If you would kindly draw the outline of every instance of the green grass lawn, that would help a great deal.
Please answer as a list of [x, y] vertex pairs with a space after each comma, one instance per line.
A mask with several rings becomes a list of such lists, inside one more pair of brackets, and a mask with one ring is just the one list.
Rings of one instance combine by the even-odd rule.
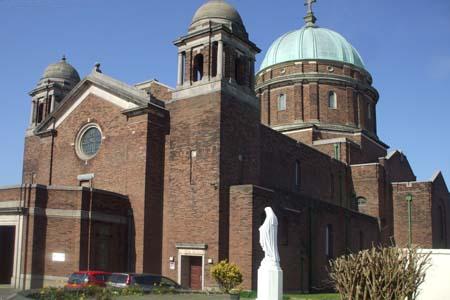
[[[287, 300], [338, 300], [340, 299], [338, 294], [302, 294], [290, 293], [284, 295], [284, 299]], [[243, 292], [241, 295], [241, 299], [255, 299], [257, 296], [256, 292]]]

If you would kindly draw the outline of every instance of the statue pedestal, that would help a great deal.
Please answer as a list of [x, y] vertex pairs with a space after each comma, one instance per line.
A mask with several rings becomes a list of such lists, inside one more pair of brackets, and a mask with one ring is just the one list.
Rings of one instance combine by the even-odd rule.
[[272, 265], [266, 265], [263, 263], [258, 270], [258, 279], [257, 288], [258, 286], [257, 295], [257, 300], [283, 300], [283, 272], [279, 265], [274, 264]]

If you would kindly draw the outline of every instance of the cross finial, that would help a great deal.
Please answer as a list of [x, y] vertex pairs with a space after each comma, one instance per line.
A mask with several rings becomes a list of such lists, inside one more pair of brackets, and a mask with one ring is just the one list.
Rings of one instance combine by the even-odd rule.
[[308, 13], [313, 13], [312, 8], [313, 4], [318, 0], [305, 0], [305, 6], [309, 7], [308, 8], [307, 13], [310, 14]]
[[305, 6], [307, 6], [307, 14], [304, 18], [307, 27], [314, 27], [317, 19], [316, 18], [314, 15], [312, 8], [313, 4], [317, 2], [317, 0], [305, 0]]

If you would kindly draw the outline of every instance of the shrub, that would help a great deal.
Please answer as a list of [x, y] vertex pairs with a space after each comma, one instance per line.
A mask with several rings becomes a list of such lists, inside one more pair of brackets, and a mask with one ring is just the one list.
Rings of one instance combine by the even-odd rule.
[[215, 265], [211, 269], [211, 275], [216, 281], [220, 287], [223, 292], [228, 293], [242, 283], [243, 280], [242, 275], [237, 265], [228, 262], [224, 260]]
[[405, 250], [394, 247], [385, 248], [379, 247], [372, 247], [372, 249], [362, 251], [357, 254], [347, 255], [330, 262], [330, 276], [335, 286], [336, 290], [340, 293], [341, 299], [364, 300], [416, 299], [419, 289], [425, 278], [425, 272], [429, 265], [429, 255], [418, 253], [416, 248]]
[[132, 285], [124, 288], [112, 288], [112, 291], [114, 295], [121, 296], [140, 296], [144, 295], [144, 291], [141, 286], [136, 285]]
[[176, 294], [177, 292], [174, 288], [160, 283], [161, 284], [155, 284], [152, 290], [151, 289], [151, 294]]
[[24, 296], [28, 298], [40, 300], [83, 300], [88, 299], [105, 300], [109, 300], [113, 299], [113, 296], [132, 295], [143, 295], [143, 292], [139, 293], [135, 292], [131, 293], [128, 288], [126, 289], [113, 289], [91, 286], [93, 287], [89, 287], [81, 289], [76, 289], [54, 288], [52, 287], [40, 289], [38, 292], [33, 292]]

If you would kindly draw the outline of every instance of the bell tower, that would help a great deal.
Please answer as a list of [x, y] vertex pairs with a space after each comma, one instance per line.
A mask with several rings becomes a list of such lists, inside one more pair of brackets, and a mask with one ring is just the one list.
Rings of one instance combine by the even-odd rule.
[[80, 81], [79, 75], [75, 68], [68, 63], [64, 55], [59, 62], [49, 65], [45, 70], [40, 80], [35, 89], [34, 89], [29, 93], [32, 98], [32, 107], [29, 128], [32, 129], [44, 121], [60, 104], [64, 98]]
[[[229, 248], [229, 225], [230, 213], [229, 200], [230, 186], [238, 184], [257, 184], [258, 176], [258, 139], [260, 120], [259, 102], [254, 91], [254, 72], [255, 56], [260, 50], [250, 41], [242, 20], [236, 9], [223, 0], [210, 0], [198, 9], [186, 35], [175, 41], [178, 51], [178, 82], [171, 101], [167, 102], [166, 108], [170, 111], [170, 130], [169, 143], [166, 148], [166, 167], [164, 203], [164, 220], [175, 220], [164, 223], [163, 248], [163, 274], [173, 278], [179, 277], [181, 284], [196, 290], [214, 284], [207, 275], [201, 285], [190, 286], [188, 270], [192, 268], [202, 268], [202, 274], [208, 274], [211, 263], [198, 261], [199, 257], [207, 257], [210, 261], [217, 262], [228, 258]], [[175, 260], [177, 270], [169, 268], [166, 262]], [[199, 282], [197, 275], [195, 282]]]
[[225, 89], [243, 92], [251, 98], [254, 94], [255, 56], [261, 51], [249, 39], [248, 34], [239, 13], [225, 1], [219, 0], [210, 0], [197, 11], [189, 28], [187, 35], [176, 40], [175, 44], [178, 48], [178, 66], [177, 89], [174, 95], [174, 99], [183, 98], [187, 96], [198, 95], [220, 89]]

